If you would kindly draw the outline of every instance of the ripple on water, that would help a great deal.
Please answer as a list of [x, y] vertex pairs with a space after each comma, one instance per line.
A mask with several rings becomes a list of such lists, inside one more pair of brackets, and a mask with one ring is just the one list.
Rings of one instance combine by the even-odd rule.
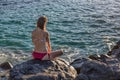
[[88, 17], [97, 18], [103, 18], [104, 16], [105, 15], [97, 14], [91, 14], [93, 15], [88, 15]]
[[95, 19], [95, 23], [103, 24], [107, 22], [106, 21], [101, 19], [97, 19], [96, 21]]
[[9, 25], [16, 24], [21, 25], [22, 23], [22, 21], [15, 20], [12, 20], [8, 21], [1, 21], [0, 23], [4, 25]]
[[97, 28], [97, 27], [101, 27], [101, 25], [99, 24], [91, 24], [90, 27]]
[[110, 19], [119, 19], [120, 17], [120, 15], [119, 14], [116, 14], [108, 16]]
[[120, 26], [116, 27], [111, 28], [118, 31], [120, 31], [120, 27], [118, 27]]
[[25, 43], [23, 41], [12, 39], [0, 39], [1, 46], [7, 46], [5, 47], [9, 46], [13, 47], [11, 46], [16, 47], [18, 47], [16, 46], [21, 47], [25, 47]]
[[[13, 48], [15, 50], [20, 49], [24, 51], [32, 50], [33, 47], [31, 39], [31, 32], [35, 27], [37, 18], [41, 15], [45, 14], [48, 18], [48, 21], [47, 28], [51, 35], [51, 39], [52, 47], [56, 49], [56, 48], [60, 48], [62, 46], [67, 46], [67, 48], [72, 48], [69, 50], [75, 50], [75, 48], [77, 48], [85, 53], [95, 53], [98, 48], [101, 53], [105, 51], [106, 50], [108, 50], [106, 44], [106, 42], [103, 42], [103, 38], [101, 38], [105, 35], [111, 38], [109, 42], [115, 41], [118, 40], [120, 33], [120, 14], [119, 16], [120, 10], [120, 6], [119, 8], [120, 1], [118, 0], [67, 0], [0, 0], [0, 46], [3, 47]], [[110, 36], [115, 36], [114, 40], [111, 39], [114, 39]], [[82, 54], [82, 52], [79, 54], [78, 55]], [[71, 53], [66, 53], [69, 54]]]

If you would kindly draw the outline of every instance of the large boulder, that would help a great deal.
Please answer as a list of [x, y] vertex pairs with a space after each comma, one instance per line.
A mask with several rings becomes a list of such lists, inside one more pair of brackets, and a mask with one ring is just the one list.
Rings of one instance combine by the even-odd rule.
[[77, 74], [76, 70], [65, 61], [65, 60], [59, 58], [54, 61], [47, 60], [45, 61], [35, 60], [31, 60], [24, 62], [20, 64], [18, 64], [11, 69], [10, 74], [10, 80], [74, 80], [77, 75]]
[[76, 59], [69, 65], [72, 65], [76, 70], [78, 75], [80, 73], [81, 69], [81, 68], [85, 62], [89, 60], [90, 59], [84, 58], [78, 58], [80, 59]]
[[111, 49], [112, 50], [107, 53], [107, 54], [113, 56], [118, 57], [116, 58], [120, 58], [120, 41], [118, 41], [115, 46]]
[[106, 58], [106, 60], [105, 58], [106, 62], [102, 62], [97, 60], [85, 59], [87, 60], [83, 59], [80, 59], [76, 60], [70, 64], [73, 66], [74, 66], [74, 67], [77, 71], [78, 73], [79, 71], [77, 78], [76, 76], [76, 80], [116, 80], [120, 79], [120, 64], [119, 66], [120, 62], [118, 59], [114, 58]]
[[86, 59], [82, 58], [83, 59], [77, 59], [70, 64], [77, 70], [78, 75], [75, 80], [120, 80], [120, 41], [118, 41], [114, 47], [106, 54], [96, 55], [91, 55], [87, 58]]
[[3, 62], [5, 63], [1, 63], [0, 66], [0, 80], [8, 80], [9, 76], [9, 70], [14, 66], [9, 62]]

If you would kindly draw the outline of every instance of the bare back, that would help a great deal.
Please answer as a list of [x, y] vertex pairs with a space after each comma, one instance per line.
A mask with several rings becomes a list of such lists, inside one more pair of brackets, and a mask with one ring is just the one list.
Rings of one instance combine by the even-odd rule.
[[32, 33], [32, 41], [34, 45], [34, 51], [39, 52], [47, 52], [46, 40], [48, 36], [47, 33], [48, 35], [48, 33], [40, 29], [36, 28]]

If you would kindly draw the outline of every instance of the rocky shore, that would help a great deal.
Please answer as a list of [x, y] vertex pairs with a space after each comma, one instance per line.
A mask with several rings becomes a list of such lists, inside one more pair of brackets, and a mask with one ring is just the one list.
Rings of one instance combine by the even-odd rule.
[[87, 58], [80, 58], [75, 60], [71, 63], [68, 62], [60, 58], [55, 59], [57, 60], [52, 61], [48, 60], [49, 61], [32, 60], [28, 60], [28, 61], [18, 64], [14, 66], [13, 66], [8, 62], [2, 63], [0, 66], [0, 80], [120, 80], [120, 41], [118, 41], [114, 47], [113, 46], [112, 50], [105, 54], [97, 55], [91, 55]]

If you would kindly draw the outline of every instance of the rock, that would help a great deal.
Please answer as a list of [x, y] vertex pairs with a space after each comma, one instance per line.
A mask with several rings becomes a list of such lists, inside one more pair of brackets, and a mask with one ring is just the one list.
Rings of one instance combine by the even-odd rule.
[[1, 64], [0, 63], [0, 68], [1, 68], [5, 70], [7, 70], [13, 68], [13, 65], [9, 62], [5, 62]]
[[105, 56], [101, 55], [103, 56], [105, 61], [104, 62], [96, 60], [87, 59], [86, 61], [79, 59], [74, 61], [76, 62], [72, 62], [72, 63], [71, 65], [76, 69], [77, 67], [77, 70], [80, 70], [77, 77], [76, 76], [76, 80], [119, 80], [120, 78], [120, 62], [117, 58], [113, 57], [108, 57], [104, 55]]
[[87, 58], [89, 59], [84, 60], [78, 59], [73, 62], [72, 63], [71, 65], [77, 70], [78, 74], [78, 75], [75, 80], [120, 80], [120, 41], [118, 41], [111, 51], [110, 51], [106, 54], [95, 55], [91, 55]]
[[100, 54], [99, 61], [106, 63], [106, 59], [109, 58], [111, 58], [111, 56], [109, 56], [106, 54]]
[[120, 39], [116, 44], [111, 50], [111, 52], [110, 50], [107, 54], [114, 57], [118, 58], [120, 61]]
[[116, 48], [118, 49], [114, 49], [111, 51], [112, 55], [113, 56], [108, 56], [107, 54], [103, 54], [99, 55], [99, 57], [96, 55], [92, 55], [87, 58], [91, 58], [90, 59], [86, 59], [86, 61], [79, 59], [78, 59], [71, 63], [73, 64], [71, 64], [77, 71], [78, 73], [79, 71], [78, 75], [75, 80], [119, 80], [120, 78], [120, 60], [119, 56], [120, 52], [120, 48]]
[[88, 76], [84, 74], [82, 74], [82, 73], [78, 75], [75, 80], [89, 80]]
[[100, 55], [94, 54], [95, 55], [91, 55], [87, 58], [89, 58], [93, 60], [98, 60], [100, 57]]
[[77, 73], [78, 74], [79, 74], [82, 66], [85, 62], [89, 60], [90, 59], [84, 58], [79, 58], [81, 59], [77, 59], [73, 61], [70, 65], [71, 65], [76, 69]]
[[8, 80], [9, 76], [9, 70], [14, 66], [9, 62], [5, 62], [1, 64], [0, 65], [0, 80]]
[[58, 58], [57, 60], [53, 61], [48, 61], [50, 60], [46, 61], [34, 60], [30, 60], [26, 62], [24, 62], [20, 64], [18, 64], [11, 69], [10, 74], [10, 80], [74, 80], [77, 75], [77, 73], [75, 69], [71, 66], [64, 60]]
[[114, 54], [115, 57], [120, 58], [120, 48], [116, 49], [115, 49], [111, 51], [112, 57]]
[[1, 80], [8, 80], [8, 78], [4, 76], [3, 75], [0, 79]]
[[81, 69], [81, 73], [79, 74], [80, 76], [82, 72], [82, 74], [83, 74], [87, 76], [87, 78], [88, 76], [90, 80], [109, 80], [111, 79], [107, 77], [109, 76], [110, 78], [112, 74], [113, 76], [112, 71], [106, 64], [105, 64], [101, 62], [95, 61], [86, 61], [88, 62], [84, 63]]
[[118, 41], [115, 46], [111, 49], [112, 50], [107, 53], [109, 55], [115, 55], [116, 57], [120, 57], [120, 41]]
[[[120, 80], [120, 41], [118, 41], [111, 51], [110, 51], [106, 54], [95, 55], [91, 55], [87, 58], [80, 58], [75, 60], [70, 64], [64, 60], [59, 58], [54, 61], [46, 60], [48, 61], [33, 60], [29, 60], [20, 64], [15, 65], [12, 69], [12, 67], [9, 68], [10, 64], [9, 66], [7, 62], [8, 67], [6, 67], [6, 63], [3, 64], [1, 64], [0, 69], [11, 69], [10, 72], [6, 73], [0, 77], [0, 80], [5, 79], [11, 80]], [[9, 76], [9, 79], [8, 79], [8, 75]], [[5, 64], [5, 66], [3, 65]]]

